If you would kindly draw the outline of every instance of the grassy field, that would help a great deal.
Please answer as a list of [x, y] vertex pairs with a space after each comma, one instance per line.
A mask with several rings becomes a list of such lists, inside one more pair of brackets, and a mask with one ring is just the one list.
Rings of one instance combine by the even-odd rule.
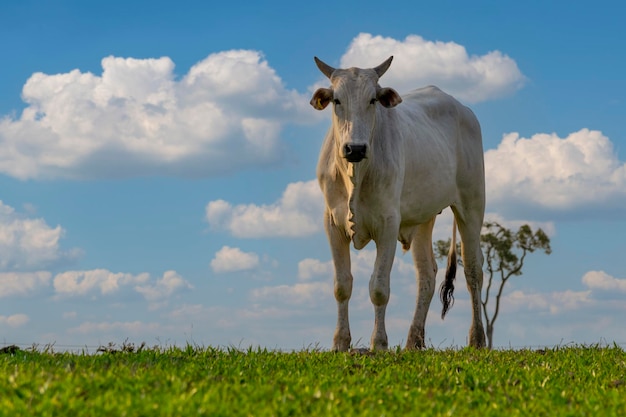
[[471, 349], [427, 350], [416, 352], [395, 351], [375, 354], [364, 352], [340, 353], [309, 351], [283, 353], [258, 349], [172, 348], [136, 349], [128, 346], [121, 350], [110, 349], [96, 354], [56, 353], [43, 351], [6, 349], [0, 355], [0, 416], [198, 416], [486, 416], [626, 416], [626, 353], [621, 347], [566, 347], [542, 350], [477, 350]]

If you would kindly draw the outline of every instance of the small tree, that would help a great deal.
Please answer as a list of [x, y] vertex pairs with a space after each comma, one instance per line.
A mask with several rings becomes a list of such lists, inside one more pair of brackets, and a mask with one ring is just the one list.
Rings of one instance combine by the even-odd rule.
[[[481, 245], [485, 258], [485, 268], [487, 285], [483, 293], [482, 304], [486, 327], [486, 334], [489, 348], [493, 348], [493, 333], [494, 325], [499, 313], [501, 298], [505, 284], [513, 276], [522, 274], [522, 270], [527, 254], [539, 249], [547, 254], [551, 254], [550, 239], [540, 227], [535, 233], [528, 224], [522, 225], [515, 233], [496, 222], [488, 222], [483, 225], [483, 232], [481, 236]], [[445, 259], [451, 241], [440, 240], [434, 243], [435, 256], [439, 259]], [[488, 307], [496, 275], [501, 279], [495, 297], [495, 305], [490, 316]]]
[[[499, 313], [501, 297], [506, 282], [513, 276], [522, 274], [522, 270], [527, 254], [539, 249], [549, 255], [551, 251], [549, 238], [540, 227], [534, 234], [529, 225], [524, 224], [515, 233], [496, 222], [486, 222], [483, 227], [485, 231], [481, 236], [481, 243], [485, 256], [487, 279], [487, 286], [484, 292], [482, 303], [486, 326], [486, 333], [489, 348], [493, 347], [493, 333], [494, 325]], [[495, 306], [491, 317], [487, 308], [495, 275], [500, 277], [500, 283], [495, 299]]]

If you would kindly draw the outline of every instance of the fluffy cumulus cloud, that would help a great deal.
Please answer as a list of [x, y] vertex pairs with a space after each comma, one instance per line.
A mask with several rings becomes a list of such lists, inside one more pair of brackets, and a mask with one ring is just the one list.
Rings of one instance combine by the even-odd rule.
[[402, 93], [420, 87], [432, 84], [436, 85], [463, 101], [473, 103], [500, 97], [512, 93], [523, 86], [525, 78], [512, 58], [498, 51], [492, 51], [484, 55], [469, 55], [464, 46], [451, 42], [430, 41], [416, 35], [410, 35], [402, 40], [362, 33], [354, 39], [341, 59], [340, 64], [342, 68], [354, 66], [365, 68], [376, 66], [393, 54], [394, 60], [390, 68], [381, 81], [385, 86], [390, 86]]
[[56, 275], [53, 281], [53, 285], [56, 293], [60, 295], [75, 296], [81, 296], [93, 293], [99, 293], [102, 295], [112, 294], [120, 290], [121, 287], [132, 285], [139, 285], [146, 284], [149, 279], [149, 274], [145, 273], [137, 275], [133, 275], [128, 273], [114, 273], [105, 269], [95, 269], [97, 270], [75, 271], [67, 271]]
[[[20, 179], [63, 178], [103, 178], [148, 175], [212, 176], [244, 168], [265, 166], [280, 160], [284, 147], [279, 138], [285, 123], [309, 123], [323, 120], [324, 116], [308, 106], [308, 96], [288, 88], [260, 52], [251, 50], [230, 50], [211, 54], [191, 67], [187, 73], [177, 78], [174, 62], [168, 57], [141, 59], [109, 56], [101, 60], [102, 72], [98, 74], [76, 70], [58, 74], [35, 73], [24, 84], [22, 94], [26, 107], [20, 113], [0, 116], [0, 172]], [[464, 47], [453, 42], [431, 42], [413, 34], [401, 41], [363, 33], [353, 40], [341, 60], [341, 65], [373, 66], [394, 53], [396, 58], [384, 82], [402, 91], [429, 84], [437, 84], [465, 101], [476, 102], [505, 95], [519, 88], [525, 81], [514, 60], [496, 50], [481, 56], [469, 55]]]
[[142, 284], [135, 287], [136, 291], [143, 295], [146, 300], [153, 302], [160, 301], [168, 298], [173, 294], [181, 290], [188, 289], [193, 289], [192, 285], [181, 277], [176, 271], [171, 270], [165, 272], [161, 278], [157, 279], [155, 283]]
[[52, 273], [45, 271], [39, 271], [37, 272], [6, 272], [0, 273], [0, 298], [18, 296], [23, 296], [31, 294], [41, 288], [48, 287]]
[[22, 96], [27, 106], [18, 116], [8, 115], [0, 119], [0, 172], [22, 179], [39, 178], [90, 178], [157, 174], [198, 176], [217, 174], [248, 166], [258, 166], [275, 162], [280, 155], [279, 134], [284, 123], [315, 120], [316, 115], [308, 107], [308, 98], [286, 88], [280, 78], [258, 51], [232, 50], [212, 54], [195, 65], [180, 80], [175, 77], [174, 64], [169, 58], [143, 59], [107, 57], [102, 60], [102, 71], [100, 75], [78, 70], [53, 75], [34, 73], [24, 85]]
[[240, 249], [227, 246], [223, 246], [216, 254], [210, 264], [212, 269], [215, 273], [219, 273], [250, 270], [259, 266], [259, 257], [256, 253], [250, 252], [244, 252]]
[[485, 165], [488, 201], [491, 207], [503, 211], [517, 207], [531, 207], [554, 211], [595, 208], [601, 210], [626, 209], [626, 163], [619, 160], [611, 141], [599, 131], [583, 129], [562, 138], [555, 134], [537, 134], [527, 138], [520, 137], [518, 133], [507, 133], [498, 147], [485, 153]]
[[626, 294], [626, 279], [620, 279], [612, 276], [603, 271], [589, 271], [583, 276], [582, 281], [588, 288], [597, 291], [602, 291], [620, 293]]
[[309, 280], [315, 276], [322, 275], [332, 276], [333, 270], [332, 263], [331, 261], [323, 262], [317, 259], [310, 258], [306, 258], [298, 263], [298, 279], [304, 281]]
[[140, 294], [149, 302], [164, 305], [166, 299], [175, 293], [185, 289], [193, 288], [193, 286], [174, 271], [166, 271], [161, 278], [153, 280], [147, 272], [135, 275], [128, 273], [115, 273], [105, 269], [94, 269], [96, 270], [68, 271], [58, 274], [54, 277], [53, 284], [56, 295], [60, 297], [92, 296], [96, 295], [109, 296], [124, 291], [133, 291]]
[[61, 250], [59, 243], [65, 231], [61, 226], [51, 227], [43, 218], [33, 218], [18, 212], [12, 207], [7, 205], [0, 201], [0, 270], [32, 270], [47, 267], [57, 262], [70, 260], [80, 255], [80, 251], [76, 249], [65, 251]]
[[305, 182], [296, 182], [288, 185], [279, 201], [268, 205], [243, 204], [234, 206], [230, 203], [223, 200], [210, 201], [206, 207], [206, 219], [212, 228], [216, 230], [226, 230], [236, 237], [245, 238], [284, 237], [299, 237], [309, 235], [321, 230], [323, 207], [324, 205], [322, 195], [316, 180]]
[[332, 299], [333, 289], [333, 283], [329, 280], [326, 282], [301, 282], [291, 285], [268, 286], [260, 288], [253, 289], [251, 293], [252, 298], [255, 302], [264, 301], [262, 302], [275, 301], [290, 305], [313, 305], [326, 304], [326, 301]]

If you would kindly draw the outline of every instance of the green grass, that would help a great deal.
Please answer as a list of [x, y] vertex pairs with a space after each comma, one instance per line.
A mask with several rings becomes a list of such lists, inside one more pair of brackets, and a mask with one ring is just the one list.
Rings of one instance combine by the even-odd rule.
[[626, 416], [626, 352], [619, 347], [572, 347], [541, 350], [427, 350], [416, 352], [398, 351], [370, 354], [305, 351], [285, 353], [256, 349], [249, 350], [187, 347], [99, 353], [94, 355], [19, 350], [15, 352], [0, 354], [0, 416], [198, 416], [405, 416], [410, 415], [431, 416]]

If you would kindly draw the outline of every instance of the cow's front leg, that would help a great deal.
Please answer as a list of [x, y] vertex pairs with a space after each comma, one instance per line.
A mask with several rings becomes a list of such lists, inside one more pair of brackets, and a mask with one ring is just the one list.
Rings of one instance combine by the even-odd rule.
[[353, 279], [351, 272], [350, 252], [349, 247], [350, 241], [347, 236], [344, 229], [334, 224], [331, 217], [329, 210], [326, 209], [324, 219], [325, 226], [329, 242], [335, 270], [334, 281], [334, 294], [337, 304], [338, 309], [337, 324], [333, 339], [333, 344], [332, 349], [336, 351], [346, 351], [350, 349], [351, 338], [349, 322], [348, 306], [352, 291]]
[[[385, 325], [385, 314], [390, 295], [390, 274], [394, 259], [396, 247], [397, 229], [397, 222], [394, 221], [385, 228], [385, 235], [379, 239], [375, 239], [377, 251], [373, 274], [372, 274], [369, 285], [370, 299], [374, 306], [375, 314], [375, 319], [374, 328], [371, 339], [371, 350], [386, 350], [388, 347], [388, 340]], [[393, 233], [388, 232], [390, 228]]]

